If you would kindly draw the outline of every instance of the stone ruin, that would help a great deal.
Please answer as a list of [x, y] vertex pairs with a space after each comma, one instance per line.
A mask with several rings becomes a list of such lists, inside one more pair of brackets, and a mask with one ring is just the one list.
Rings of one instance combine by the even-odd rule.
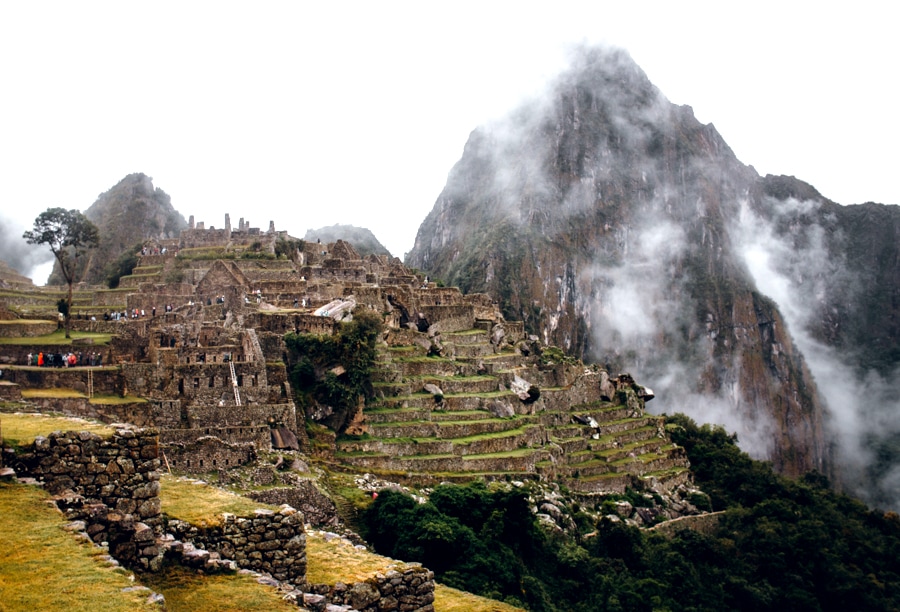
[[[439, 288], [411, 272], [396, 258], [374, 255], [362, 258], [351, 245], [340, 240], [331, 244], [303, 243], [273, 228], [263, 232], [241, 219], [234, 229], [227, 214], [223, 230], [193, 220], [177, 239], [148, 240], [131, 275], [122, 277], [118, 290], [80, 286], [75, 298], [89, 314], [73, 319], [72, 329], [116, 334], [111, 344], [100, 349], [103, 364], [117, 366], [98, 369], [57, 368], [11, 367], [5, 371], [3, 397], [16, 400], [21, 389], [67, 387], [86, 392], [113, 394], [143, 400], [102, 410], [86, 401], [66, 400], [66, 413], [158, 428], [163, 467], [197, 474], [231, 468], [255, 459], [257, 452], [280, 448], [305, 449], [304, 415], [298, 415], [285, 364], [284, 334], [289, 332], [332, 333], [341, 320], [351, 318], [355, 308], [379, 312], [388, 328], [428, 330], [471, 328], [476, 319], [502, 320], [497, 306], [485, 295], [463, 295], [457, 288]], [[24, 365], [28, 354], [37, 354], [42, 346], [3, 346], [0, 361]], [[299, 247], [287, 258], [275, 258], [275, 243], [281, 239]], [[8, 306], [13, 308], [29, 298], [10, 298]]]

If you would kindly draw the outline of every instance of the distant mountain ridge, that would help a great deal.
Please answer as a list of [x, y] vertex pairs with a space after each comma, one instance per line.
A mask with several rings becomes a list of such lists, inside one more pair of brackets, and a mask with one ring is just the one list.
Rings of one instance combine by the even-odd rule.
[[[135, 245], [151, 238], [176, 238], [181, 229], [188, 227], [182, 214], [175, 210], [167, 193], [153, 186], [152, 178], [142, 173], [135, 173], [127, 176], [99, 197], [84, 213], [100, 230], [100, 245], [89, 254], [85, 262], [86, 270], [76, 278], [90, 284], [104, 284], [106, 280], [106, 266]], [[58, 271], [54, 270], [48, 283], [57, 284], [61, 282]]]
[[319, 240], [323, 243], [329, 243], [343, 240], [350, 243], [362, 257], [372, 254], [392, 256], [389, 252], [369, 229], [346, 224], [337, 224], [313, 230], [308, 230], [304, 237], [305, 241], [312, 242]]
[[[848, 358], [848, 373], [872, 370], [889, 382], [900, 362], [900, 286], [898, 252], [900, 217], [896, 206], [840, 207], [794, 177], [761, 176], [739, 161], [713, 126], [698, 123], [689, 107], [670, 104], [624, 51], [602, 48], [582, 49], [544, 97], [525, 104], [506, 119], [473, 131], [439, 198], [421, 226], [406, 262], [466, 291], [486, 291], [498, 298], [505, 317], [525, 321], [528, 330], [572, 353], [628, 370], [657, 391], [656, 410], [688, 412], [701, 420], [719, 422], [738, 432], [745, 447], [791, 475], [814, 469], [850, 482], [871, 468], [860, 442], [866, 436], [881, 437], [898, 426], [878, 429], [867, 423], [865, 409], [819, 387], [833, 379], [817, 354], [815, 379], [804, 356], [820, 344], [831, 360]], [[891, 396], [878, 400], [891, 415]]]

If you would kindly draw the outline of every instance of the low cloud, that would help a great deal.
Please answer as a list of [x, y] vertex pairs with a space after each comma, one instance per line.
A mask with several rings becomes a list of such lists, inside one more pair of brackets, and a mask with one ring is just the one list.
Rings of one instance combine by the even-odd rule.
[[[52, 267], [53, 255], [45, 246], [29, 245], [22, 236], [27, 229], [17, 222], [7, 218], [0, 218], [0, 259], [6, 263], [19, 273], [33, 279], [37, 279], [37, 284], [43, 284], [49, 274], [49, 269], [45, 274], [38, 269], [46, 268], [48, 264]], [[43, 278], [38, 278], [34, 276], [43, 274]]]
[[748, 268], [760, 290], [776, 301], [791, 331], [795, 344], [803, 354], [826, 406], [828, 430], [837, 449], [842, 481], [855, 493], [870, 503], [896, 509], [900, 506], [900, 466], [880, 465], [879, 450], [900, 441], [900, 425], [895, 417], [900, 411], [900, 368], [885, 376], [871, 370], [860, 370], [849, 352], [827, 345], [816, 339], [811, 331], [826, 304], [827, 288], [853, 281], [846, 262], [830, 253], [826, 247], [823, 228], [817, 225], [805, 226], [786, 224], [787, 232], [776, 232], [776, 225], [816, 210], [817, 202], [789, 199], [782, 201], [769, 200], [774, 214], [770, 220], [756, 214], [745, 204], [742, 208], [740, 222], [732, 230]]

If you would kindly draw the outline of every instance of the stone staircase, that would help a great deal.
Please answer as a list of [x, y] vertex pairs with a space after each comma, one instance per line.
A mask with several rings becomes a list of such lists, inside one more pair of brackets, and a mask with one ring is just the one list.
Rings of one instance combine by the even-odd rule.
[[[470, 480], [479, 477], [490, 479], [543, 479], [561, 482], [573, 491], [585, 493], [622, 492], [638, 478], [655, 478], [659, 483], [675, 485], [690, 479], [685, 453], [667, 438], [661, 417], [644, 414], [642, 401], [629, 401], [625, 404], [601, 400], [600, 379], [605, 373], [580, 365], [549, 365], [511, 350], [496, 352], [484, 328], [442, 333], [435, 344], [417, 338], [415, 343], [380, 347], [375, 377], [376, 399], [364, 408], [368, 433], [359, 437], [347, 436], [337, 440], [336, 460], [348, 466], [382, 476], [423, 483]], [[524, 402], [508, 387], [516, 376], [540, 386], [541, 396], [534, 402]], [[441, 393], [426, 392], [425, 385], [435, 385]]]

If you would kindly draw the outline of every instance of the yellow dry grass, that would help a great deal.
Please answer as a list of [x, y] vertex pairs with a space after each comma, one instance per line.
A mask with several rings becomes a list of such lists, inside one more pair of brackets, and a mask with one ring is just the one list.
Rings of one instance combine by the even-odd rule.
[[[337, 538], [327, 540], [322, 532], [307, 533], [307, 578], [310, 583], [321, 584], [350, 583], [363, 581], [377, 573], [384, 573], [392, 569], [402, 570], [405, 563], [357, 548]], [[436, 612], [514, 612], [520, 609], [509, 605], [452, 588], [437, 584], [434, 605]]]
[[523, 612], [523, 609], [504, 603], [479, 596], [468, 592], [462, 591], [436, 583], [434, 608], [436, 612]]
[[243, 612], [248, 611], [271, 612], [282, 612], [297, 611], [298, 607], [283, 599], [274, 587], [261, 585], [252, 576], [239, 574], [201, 575], [181, 567], [170, 567], [160, 574], [143, 576], [142, 580], [155, 591], [165, 596], [166, 612]]
[[91, 404], [112, 405], [138, 403], [147, 403], [146, 399], [135, 396], [126, 396], [124, 397], [116, 395], [94, 395], [89, 401]]
[[162, 511], [170, 517], [179, 519], [199, 527], [207, 527], [223, 524], [223, 513], [229, 513], [241, 516], [252, 516], [254, 511], [261, 508], [277, 510], [277, 507], [254, 501], [231, 492], [193, 479], [164, 475], [161, 480], [161, 490], [160, 495]]
[[99, 557], [103, 550], [80, 542], [70, 533], [62, 529], [64, 523], [61, 513], [47, 503], [48, 495], [40, 489], [18, 484], [0, 484], [0, 611], [65, 610], [69, 612], [95, 612], [100, 609], [115, 612], [161, 610], [158, 606], [147, 602], [149, 590], [125, 590], [135, 588], [130, 572], [113, 568]]
[[53, 388], [51, 389], [22, 389], [21, 394], [24, 399], [45, 398], [86, 398], [87, 396], [83, 393], [70, 388]]
[[0, 429], [3, 439], [6, 443], [17, 447], [21, 447], [32, 443], [37, 436], [45, 436], [55, 431], [88, 431], [103, 436], [107, 436], [113, 434], [113, 429], [104, 424], [77, 418], [36, 414], [15, 413], [0, 415]]
[[327, 541], [324, 535], [319, 532], [307, 533], [307, 578], [309, 582], [319, 584], [334, 584], [338, 582], [350, 583], [363, 581], [379, 572], [384, 573], [390, 569], [401, 567], [404, 563], [357, 548], [337, 538]]

